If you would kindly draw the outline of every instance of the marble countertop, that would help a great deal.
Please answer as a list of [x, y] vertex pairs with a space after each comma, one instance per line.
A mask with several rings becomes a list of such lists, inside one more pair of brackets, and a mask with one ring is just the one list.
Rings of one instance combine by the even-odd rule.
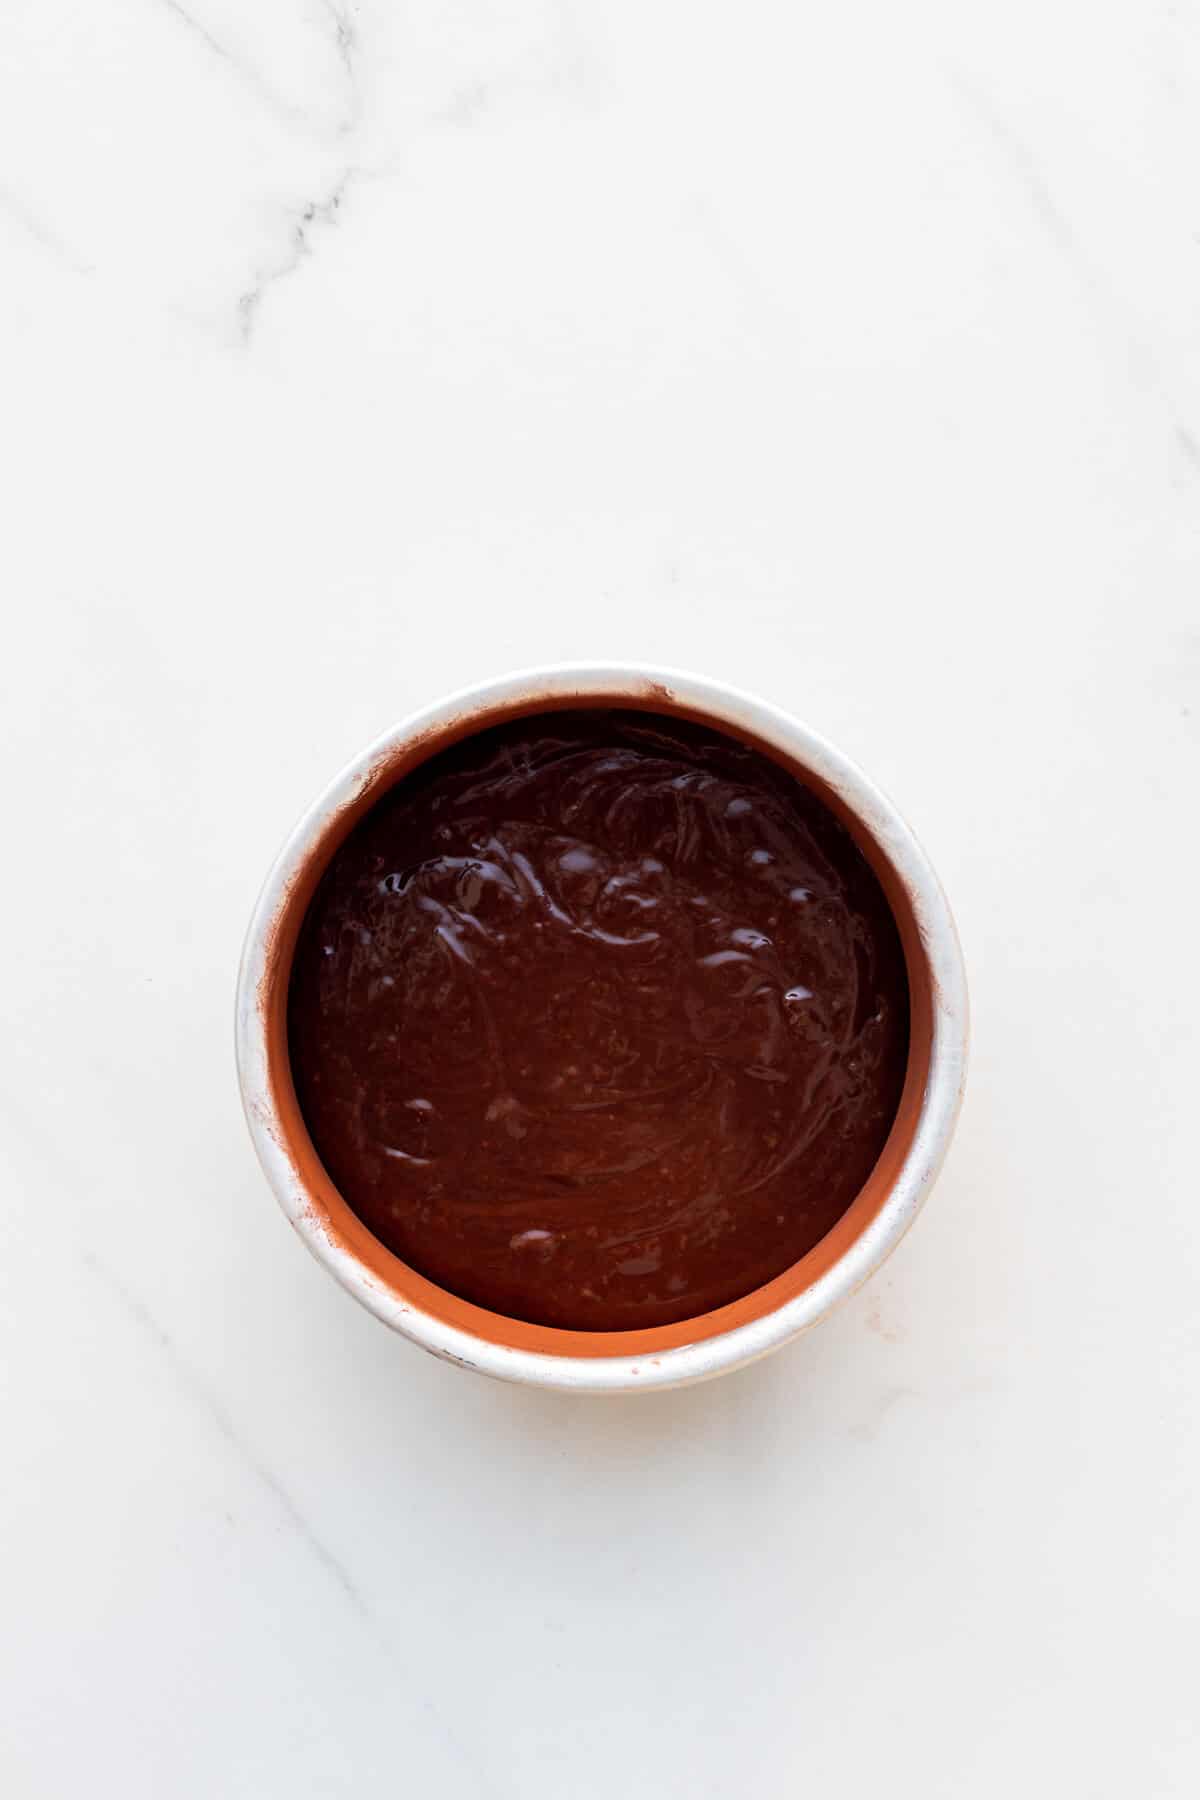
[[[294, 1800], [382, 1792], [457, 1800], [729, 1800], [743, 1794], [1174, 1800], [1200, 1788], [1196, 1674], [1200, 1634], [1196, 912], [1200, 683], [1200, 14], [1164, 0], [687, 5], [681, 0], [255, 0], [9, 0], [0, 37], [0, 343], [5, 811], [0, 1166], [3, 1175], [0, 1789], [14, 1800]], [[975, 1051], [967, 1103], [945, 1174], [918, 1226], [876, 1282], [805, 1342], [743, 1373], [679, 1394], [601, 1401], [503, 1388], [435, 1363], [354, 1308], [289, 1233], [251, 1156], [232, 1073], [231, 998], [241, 936], [267, 863], [302, 806], [367, 738], [444, 691], [527, 662], [613, 658], [690, 666], [762, 693], [834, 738], [897, 799], [928, 846], [957, 911], [972, 983]]]

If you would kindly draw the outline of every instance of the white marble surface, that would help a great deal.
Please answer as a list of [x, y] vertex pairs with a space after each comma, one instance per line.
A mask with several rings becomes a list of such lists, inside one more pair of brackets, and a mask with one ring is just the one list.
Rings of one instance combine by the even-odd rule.
[[[8, 0], [0, 27], [0, 329], [5, 817], [0, 1163], [3, 1171], [0, 1790], [17, 1800], [433, 1795], [445, 1800], [728, 1800], [739, 1795], [1193, 1797], [1200, 1785], [1196, 1676], [1200, 1633], [1196, 903], [1200, 695], [1200, 14], [1165, 0], [690, 5], [681, 0], [107, 0]], [[233, 972], [251, 900], [282, 833], [328, 775], [372, 733], [446, 689], [531, 660], [647, 657], [721, 674], [793, 709], [856, 755], [906, 809], [944, 875], [965, 937], [976, 1021], [972, 1088], [945, 1176], [917, 1229], [875, 1285], [804, 1344], [710, 1388], [616, 1403], [493, 1387], [421, 1356], [351, 1306], [290, 1236], [253, 1163], [236, 1098], [230, 1042]]]

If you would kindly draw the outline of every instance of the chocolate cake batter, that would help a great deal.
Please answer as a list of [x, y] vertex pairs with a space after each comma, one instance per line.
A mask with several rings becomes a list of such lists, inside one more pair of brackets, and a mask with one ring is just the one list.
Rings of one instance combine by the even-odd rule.
[[289, 1002], [290, 1055], [299, 1100], [317, 1150], [341, 1194], [375, 1234], [410, 1266], [457, 1295], [521, 1320], [576, 1329], [617, 1330], [670, 1323], [737, 1299], [807, 1253], [847, 1209], [878, 1157], [899, 1103], [908, 1047], [908, 988], [897, 930], [878, 883], [847, 833], [814, 794], [763, 756], [713, 731], [651, 715], [612, 711], [545, 714], [480, 733], [421, 766], [378, 802], [336, 854], [308, 910], [294, 960]]

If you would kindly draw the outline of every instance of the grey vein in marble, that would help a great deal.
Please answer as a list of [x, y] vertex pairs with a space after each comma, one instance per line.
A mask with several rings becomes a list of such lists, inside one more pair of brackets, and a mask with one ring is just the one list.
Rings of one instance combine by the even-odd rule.
[[238, 66], [236, 60], [225, 46], [182, 4], [182, 0], [163, 0], [166, 7], [217, 56]]
[[[88, 1249], [80, 1257], [85, 1268], [107, 1289], [150, 1342], [162, 1353], [179, 1388], [205, 1413], [216, 1430], [260, 1483], [312, 1556], [336, 1584], [352, 1608], [390, 1659], [394, 1654], [381, 1625], [342, 1561], [324, 1542], [281, 1481], [238, 1432], [229, 1414], [186, 1360], [170, 1334], [140, 1298], [127, 1287], [112, 1270]], [[463, 1739], [418, 1681], [409, 1688], [452, 1756], [469, 1768], [477, 1791], [505, 1800], [490, 1771], [480, 1767], [477, 1749]]]
[[356, 55], [358, 47], [358, 38], [349, 7], [345, 4], [345, 0], [323, 0], [324, 10], [334, 28], [335, 48], [351, 93], [352, 117], [346, 123], [347, 129], [357, 116], [358, 106]]
[[363, 108], [358, 63], [360, 40], [354, 20], [352, 0], [322, 0], [322, 10], [332, 26], [333, 50], [341, 69], [346, 95], [344, 114], [337, 128], [338, 135], [343, 138], [355, 131], [361, 121]]
[[27, 239], [41, 248], [64, 266], [79, 274], [92, 274], [95, 268], [76, 254], [50, 229], [7, 187], [0, 185], [0, 212], [13, 220]]
[[[163, 0], [166, 9], [215, 57], [231, 69], [260, 102], [289, 125], [301, 125], [320, 134], [320, 127], [311, 112], [290, 102], [276, 91], [252, 62], [237, 54], [208, 28], [183, 0]], [[336, 127], [338, 136], [348, 133], [358, 121], [359, 100], [353, 53], [357, 40], [346, 9], [338, 0], [325, 0], [324, 9], [333, 26], [334, 51], [346, 76], [349, 96], [345, 114]]]
[[164, 1353], [179, 1386], [206, 1412], [211, 1422], [274, 1500], [308, 1550], [334, 1580], [356, 1611], [365, 1618], [371, 1616], [362, 1595], [341, 1561], [321, 1539], [281, 1482], [241, 1437], [228, 1414], [186, 1362], [169, 1333], [135, 1294], [89, 1250], [82, 1254], [83, 1265], [111, 1292], [148, 1338]]
[[312, 253], [311, 231], [315, 224], [335, 225], [348, 187], [359, 171], [351, 166], [343, 170], [325, 195], [306, 202], [293, 212], [286, 253], [275, 264], [257, 272], [250, 286], [239, 295], [236, 305], [239, 338], [247, 346], [252, 339], [260, 307], [268, 291], [278, 283], [292, 276]]

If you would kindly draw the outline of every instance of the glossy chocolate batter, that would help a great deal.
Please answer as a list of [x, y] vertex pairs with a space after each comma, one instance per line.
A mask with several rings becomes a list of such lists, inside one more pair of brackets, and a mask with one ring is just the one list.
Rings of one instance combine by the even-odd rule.
[[897, 1109], [908, 1050], [908, 992], [898, 932], [877, 881], [847, 833], [814, 794], [763, 756], [715, 732], [657, 716], [614, 711], [543, 714], [475, 735], [404, 778], [360, 823], [333, 859], [305, 918], [290, 983], [290, 1053], [298, 1097], [316, 1147], [341, 1194], [376, 1235], [412, 1267], [459, 1296], [524, 1321], [578, 1329], [619, 1330], [674, 1322], [736, 1299], [785, 1270], [821, 1238], [849, 1206], [879, 1154]]

